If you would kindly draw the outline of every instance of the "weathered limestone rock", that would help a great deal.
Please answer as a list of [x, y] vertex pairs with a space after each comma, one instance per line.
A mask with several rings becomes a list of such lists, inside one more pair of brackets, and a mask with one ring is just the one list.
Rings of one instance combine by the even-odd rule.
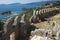
[[6, 34], [7, 30], [8, 24], [12, 21], [13, 17], [10, 17], [5, 23], [3, 29], [4, 27], [4, 31]]
[[30, 24], [32, 21], [33, 15], [32, 17], [31, 15], [31, 18], [29, 20]]
[[13, 25], [16, 26], [17, 25], [18, 17], [17, 15], [14, 20], [14, 21]]
[[36, 14], [36, 10], [33, 10], [33, 16], [37, 15]]
[[[52, 30], [40, 29], [34, 29], [36, 30], [32, 31], [31, 32], [32, 37], [34, 35], [38, 35], [43, 36], [44, 34], [44, 36], [48, 35], [52, 35]], [[41, 35], [41, 33], [42, 33], [42, 34]], [[46, 33], [47, 33], [47, 34], [46, 35]]]
[[56, 39], [59, 40], [60, 40], [60, 30], [58, 30], [56, 34]]
[[55, 28], [54, 26], [53, 31], [58, 32], [56, 31], [60, 30], [60, 25], [59, 24], [55, 22]]
[[39, 13], [38, 9], [36, 12], [36, 15], [40, 14]]
[[21, 23], [25, 23], [25, 14], [23, 14], [21, 18], [21, 22], [20, 20]]
[[34, 10], [33, 15], [33, 19], [37, 18], [36, 17], [36, 10]]
[[41, 14], [41, 10], [39, 10], [39, 14]]
[[57, 40], [59, 40], [59, 32], [57, 32], [56, 37]]
[[47, 37], [43, 37], [35, 35], [30, 39], [33, 40], [53, 40]]

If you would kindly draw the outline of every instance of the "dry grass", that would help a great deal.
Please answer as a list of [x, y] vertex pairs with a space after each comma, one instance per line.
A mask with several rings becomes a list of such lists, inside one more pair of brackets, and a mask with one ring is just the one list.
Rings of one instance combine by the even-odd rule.
[[48, 21], [46, 21], [39, 23], [34, 24], [34, 26], [38, 27], [36, 28], [48, 29], [53, 29], [54, 25], [53, 27], [52, 23], [53, 25], [53, 21], [55, 21], [59, 23], [60, 21], [60, 14], [58, 14], [50, 18], [51, 19], [53, 20], [49, 21], [51, 23], [48, 23]]
[[51, 18], [51, 19], [57, 22], [60, 22], [60, 13], [56, 15], [52, 17]]
[[37, 27], [37, 28], [48, 29], [52, 29], [52, 25], [50, 25], [46, 20], [45, 22], [37, 23], [33, 25]]

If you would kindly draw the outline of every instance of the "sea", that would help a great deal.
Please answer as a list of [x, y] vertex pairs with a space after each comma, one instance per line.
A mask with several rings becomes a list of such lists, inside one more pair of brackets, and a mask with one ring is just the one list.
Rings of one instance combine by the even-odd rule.
[[40, 7], [46, 3], [49, 2], [57, 2], [55, 1], [46, 1], [42, 2], [37, 2], [25, 4], [16, 3], [10, 4], [0, 4], [0, 14], [3, 12], [3, 13], [7, 11], [11, 11], [12, 13], [8, 15], [9, 14], [4, 15], [0, 15], [0, 19], [2, 21], [6, 21], [8, 18], [19, 15], [16, 13], [19, 12], [23, 12], [22, 8], [35, 8]]
[[13, 13], [12, 11], [11, 14], [0, 15], [0, 21], [1, 21], [5, 22], [8, 18], [19, 15], [15, 12]]

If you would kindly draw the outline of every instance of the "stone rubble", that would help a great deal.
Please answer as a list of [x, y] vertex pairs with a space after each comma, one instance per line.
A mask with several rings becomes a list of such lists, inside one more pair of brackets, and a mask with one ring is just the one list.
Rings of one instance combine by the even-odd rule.
[[36, 36], [32, 36], [34, 37], [30, 40], [51, 40], [51, 39], [47, 37], [43, 37], [35, 35]]
[[[31, 40], [52, 40], [54, 39], [50, 39], [49, 36], [49, 34], [51, 38], [52, 36], [53, 35], [57, 35], [54, 37], [56, 40], [60, 40], [59, 36], [60, 38], [60, 24], [54, 21], [53, 21], [55, 25], [54, 26], [52, 29], [54, 30], [48, 29], [41, 29], [43, 28], [36, 29], [33, 31], [31, 31]], [[49, 39], [46, 39], [47, 36]], [[53, 34], [54, 32], [56, 34]], [[45, 38], [44, 39], [44, 37], [45, 37]]]

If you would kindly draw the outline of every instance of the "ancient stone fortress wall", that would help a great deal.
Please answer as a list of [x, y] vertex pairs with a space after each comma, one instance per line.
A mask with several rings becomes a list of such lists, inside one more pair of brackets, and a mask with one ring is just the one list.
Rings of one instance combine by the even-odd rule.
[[[50, 30], [43, 29], [36, 29], [33, 31], [31, 31], [31, 33], [30, 39], [33, 40], [31, 38], [34, 38], [35, 35], [35, 37], [39, 36], [43, 37], [43, 39], [45, 40], [44, 37], [46, 37], [48, 36], [48, 38], [52, 37], [53, 34], [57, 35], [55, 36], [56, 40], [59, 40], [60, 38], [59, 39], [60, 35], [59, 37], [60, 32], [59, 28], [60, 30], [60, 25], [58, 23], [54, 22], [52, 22], [56, 25], [51, 29], [53, 30], [49, 29]], [[33, 15], [30, 19], [29, 21], [31, 22], [33, 20], [31, 19], [36, 20], [38, 16], [39, 17], [41, 18], [38, 20], [38, 21], [42, 18], [40, 17], [44, 18], [45, 16], [45, 18], [52, 15], [52, 16], [58, 14], [60, 11], [59, 12], [60, 8], [54, 7], [55, 8], [50, 8], [39, 10], [34, 10]], [[51, 38], [50, 40], [52, 40]]]
[[5, 29], [3, 31], [5, 32], [3, 33], [2, 34], [1, 40], [18, 40], [19, 36], [25, 37], [23, 36], [27, 35], [27, 30], [29, 27], [29, 23], [25, 21], [25, 14], [23, 14], [20, 18], [20, 15], [12, 17], [7, 20], [6, 21], [3, 28]]
[[17, 22], [17, 18], [19, 17], [15, 16], [17, 17], [12, 17], [8, 19], [5, 23], [3, 29], [4, 27], [4, 34], [3, 32], [1, 40], [10, 40], [10, 36], [12, 33], [16, 33], [14, 34], [19, 35], [17, 34], [18, 32], [18, 26], [15, 24], [14, 26], [14, 22], [18, 23]]
[[[19, 35], [20, 35], [20, 32], [22, 35], [24, 34], [24, 37], [27, 34], [27, 30], [29, 26], [29, 23], [25, 21], [25, 14], [22, 15], [20, 20], [20, 16], [15, 16], [10, 18], [5, 23], [3, 28], [4, 28], [4, 33], [2, 34], [1, 40], [11, 40], [12, 38], [14, 38], [13, 40], [15, 40], [16, 38], [18, 38]], [[60, 9], [55, 7], [54, 8], [42, 9], [42, 10], [36, 12], [34, 11], [33, 16], [31, 16], [30, 21], [31, 21], [32, 18], [34, 20], [37, 17], [37, 15], [41, 14], [42, 13], [50, 12], [54, 10], [59, 10]], [[40, 28], [39, 30], [41, 30]], [[22, 34], [22, 33], [24, 33]], [[13, 34], [11, 35], [11, 34]], [[14, 35], [12, 36], [12, 35]], [[25, 31], [26, 30], [26, 31]], [[46, 30], [45, 30], [46, 31]], [[33, 32], [32, 32], [33, 33]], [[14, 37], [15, 36], [15, 37]]]
[[55, 7], [51, 8], [46, 8], [48, 9], [44, 8], [46, 9], [37, 10], [33, 10], [33, 16], [31, 16], [31, 18], [29, 20], [30, 22], [34, 20], [35, 22], [37, 19], [41, 19], [45, 17], [50, 17], [48, 16], [54, 15], [58, 13], [59, 13], [59, 8]]

